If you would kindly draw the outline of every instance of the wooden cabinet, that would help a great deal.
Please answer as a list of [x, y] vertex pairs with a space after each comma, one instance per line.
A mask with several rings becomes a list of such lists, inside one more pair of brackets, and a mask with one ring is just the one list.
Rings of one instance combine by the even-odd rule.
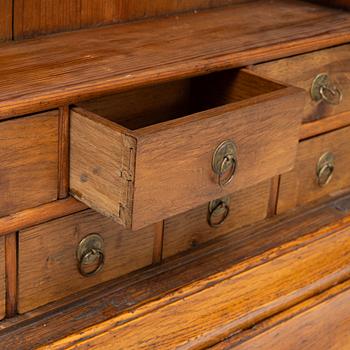
[[[153, 255], [154, 235], [154, 230], [152, 226], [137, 232], [133, 232], [123, 229], [112, 221], [92, 211], [87, 211], [49, 222], [26, 230], [22, 230], [19, 234], [18, 269], [18, 312], [23, 313], [39, 306], [88, 288], [151, 264]], [[96, 259], [91, 259], [87, 256], [78, 258], [77, 253], [80, 241], [92, 234], [97, 234], [103, 239], [104, 266], [98, 273], [88, 276], [83, 276], [79, 271], [79, 265], [84, 264], [88, 266], [80, 266], [87, 272], [97, 268], [96, 264], [101, 263]]]
[[[339, 303], [335, 300], [350, 288], [350, 178], [348, 167], [350, 160], [350, 12], [305, 0], [60, 0], [0, 0], [0, 40], [9, 40], [0, 46], [0, 349], [79, 348], [163, 349], [261, 348], [348, 347], [346, 296]], [[19, 41], [20, 39], [64, 30], [72, 32]], [[100, 26], [112, 22], [123, 22], [139, 18], [129, 24]], [[346, 6], [346, 0], [320, 2]], [[325, 328], [337, 336], [333, 343], [325, 333]]]
[[305, 89], [308, 93], [306, 100], [303, 118], [305, 122], [316, 120], [350, 110], [350, 101], [349, 97], [350, 91], [350, 45], [346, 45], [332, 48], [270, 62], [255, 66], [254, 71], [293, 85]]
[[[219, 237], [243, 226], [252, 224], [267, 217], [270, 194], [270, 182], [266, 181], [250, 188], [239, 191], [229, 196], [230, 203], [228, 203], [229, 211], [227, 218], [221, 224], [216, 227], [210, 226], [208, 222], [209, 209], [207, 204], [170, 218], [165, 221], [164, 227], [163, 256], [165, 258], [187, 250], [192, 249], [203, 243]], [[225, 210], [217, 214], [218, 218], [213, 219], [217, 223], [224, 219]], [[242, 236], [237, 236], [237, 240], [241, 240]]]
[[301, 142], [298, 149], [296, 164], [293, 170], [281, 176], [277, 212], [282, 213], [288, 210], [331, 195], [339, 195], [342, 191], [346, 191], [350, 190], [350, 174], [348, 170], [350, 161], [350, 128], [348, 127]]
[[6, 121], [0, 123], [0, 157], [1, 161], [0, 172], [0, 217], [8, 215], [25, 209], [34, 207], [57, 199], [58, 150], [58, 111], [53, 111], [18, 119]]
[[[145, 112], [129, 108], [129, 101], [123, 110], [124, 96], [112, 96], [107, 100], [90, 102], [88, 110], [81, 108], [72, 109], [71, 118], [70, 151], [70, 185], [73, 196], [105, 215], [112, 217], [124, 226], [136, 229], [190, 209], [211, 200], [248, 187], [290, 170], [294, 164], [304, 94], [302, 90], [272, 82], [245, 70], [240, 71], [232, 70], [175, 83], [179, 89], [172, 100], [167, 98], [171, 104], [158, 106], [158, 100], [153, 97]], [[144, 100], [145, 89], [134, 94], [132, 103], [138, 105]], [[150, 91], [161, 98], [165, 91], [161, 85]], [[148, 110], [153, 105], [155, 112]]]

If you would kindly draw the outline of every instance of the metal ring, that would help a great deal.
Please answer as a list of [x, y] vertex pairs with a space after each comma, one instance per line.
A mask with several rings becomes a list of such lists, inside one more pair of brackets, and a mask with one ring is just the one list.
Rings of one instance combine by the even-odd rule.
[[[221, 201], [219, 202], [218, 202], [217, 206], [212, 209], [211, 211], [208, 211], [208, 216], [207, 220], [209, 225], [214, 228], [216, 228], [223, 224], [230, 212], [230, 207], [225, 202]], [[213, 217], [215, 217], [215, 212], [222, 209], [224, 209], [224, 212], [222, 216], [221, 217], [220, 221], [216, 223], [213, 221]]]
[[[319, 170], [317, 173], [318, 183], [320, 187], [323, 187], [327, 185], [331, 180], [333, 176], [334, 169], [334, 165], [333, 165], [329, 163], [325, 163]], [[324, 175], [328, 176], [326, 177], [325, 181], [322, 180], [324, 176]], [[328, 175], [327, 173], [328, 171]]]
[[[223, 159], [221, 163], [220, 168], [218, 175], [218, 182], [220, 187], [222, 188], [227, 185], [231, 182], [234, 176], [236, 168], [236, 162], [235, 158], [231, 155], [226, 155]], [[224, 170], [227, 162], [229, 162], [231, 163], [229, 176], [227, 176], [225, 181], [223, 181], [223, 176], [227, 171], [225, 172]]]
[[[89, 277], [94, 275], [100, 271], [103, 267], [104, 266], [105, 258], [103, 251], [99, 249], [93, 248], [92, 248], [88, 250], [82, 255], [80, 261], [79, 259], [78, 267], [80, 274], [84, 276], [85, 277]], [[98, 255], [98, 263], [97, 267], [93, 270], [89, 272], [86, 272], [83, 267], [84, 266], [86, 261], [93, 255]]]
[[[321, 96], [323, 100], [329, 104], [338, 105], [342, 101], [343, 97], [343, 95], [341, 91], [335, 86], [331, 88], [332, 87], [326, 86], [321, 86], [319, 91]], [[329, 98], [326, 93], [326, 91], [336, 98], [336, 99]]]

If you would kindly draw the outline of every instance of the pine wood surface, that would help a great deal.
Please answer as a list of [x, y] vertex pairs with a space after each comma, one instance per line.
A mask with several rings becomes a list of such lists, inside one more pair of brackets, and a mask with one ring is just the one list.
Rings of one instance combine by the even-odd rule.
[[[346, 127], [326, 134], [303, 141], [299, 145], [296, 164], [293, 170], [281, 176], [277, 212], [282, 213], [294, 208], [305, 204], [345, 190], [346, 192], [350, 187], [350, 175], [348, 171], [350, 156], [350, 128]], [[332, 179], [326, 186], [322, 187], [318, 186], [316, 170], [319, 158], [326, 152], [331, 152], [334, 156], [334, 170]]]
[[[323, 237], [327, 237], [336, 231], [349, 226], [349, 197], [344, 197], [335, 201], [313, 208], [304, 208], [294, 213], [275, 217], [254, 226], [235, 231], [193, 251], [181, 257], [170, 259], [162, 265], [126, 276], [102, 286], [97, 286], [81, 295], [76, 295], [17, 317], [3, 321], [0, 325], [0, 338], [1, 344], [6, 344], [3, 349], [13, 349], [13, 346], [20, 346], [24, 349], [31, 349], [66, 336], [74, 332], [78, 332], [84, 328], [95, 325], [150, 301], [161, 298], [167, 295], [171, 298], [171, 292], [190, 284], [193, 293], [214, 285], [210, 276], [217, 275], [220, 282], [222, 275], [231, 276], [232, 272], [240, 274], [255, 267], [268, 262], [273, 263], [276, 257], [282, 257], [300, 247], [307, 246]], [[316, 293], [328, 288], [328, 277], [321, 280]], [[284, 310], [292, 306], [283, 302], [289, 299], [283, 299], [281, 305]], [[301, 299], [306, 299], [310, 297], [307, 288]], [[276, 312], [271, 310], [265, 317], [269, 317]], [[277, 291], [280, 285], [275, 285]], [[339, 281], [345, 276], [341, 275]]]
[[151, 83], [158, 82], [220, 69], [237, 67], [318, 49], [347, 42], [349, 40], [350, 14], [344, 12], [297, 0], [268, 2], [267, 1], [246, 1], [227, 7], [197, 14], [185, 15], [167, 18], [57, 35], [18, 43], [6, 43], [1, 46], [0, 118], [3, 118], [51, 108], [104, 94]]
[[136, 139], [127, 133], [120, 127], [88, 112], [77, 109], [72, 111], [70, 118], [71, 122], [70, 133], [70, 162], [69, 171], [70, 193], [76, 198], [104, 215], [111, 217], [117, 222], [127, 227], [132, 227], [133, 184], [135, 168]]
[[[304, 89], [308, 92], [304, 113], [304, 122], [316, 120], [340, 113], [349, 111], [350, 107], [349, 97], [350, 91], [350, 45], [338, 46], [340, 47], [331, 48], [310, 53], [279, 60], [258, 65], [253, 68], [256, 72], [263, 74], [274, 79], [285, 82]], [[313, 80], [321, 73], [327, 73], [332, 82], [343, 94], [343, 100], [337, 105], [333, 105], [322, 101], [318, 102], [313, 101], [310, 93]]]
[[14, 21], [14, 36], [15, 40], [51, 33], [65, 31], [83, 28], [133, 20], [182, 12], [209, 8], [242, 2], [242, 0], [171, 0], [164, 1], [160, 0], [81, 0], [62, 1], [54, 0], [20, 0], [14, 2], [14, 8], [15, 12]]
[[28, 208], [37, 206], [57, 199], [58, 167], [57, 151], [58, 147], [58, 115], [57, 111], [52, 111], [15, 120], [4, 121], [0, 125], [0, 138], [1, 142], [0, 151], [1, 164], [0, 173], [0, 190], [1, 194], [0, 207], [0, 217], [15, 213]]
[[267, 181], [251, 187], [237, 192], [230, 196], [230, 214], [221, 226], [214, 228], [210, 227], [207, 221], [208, 211], [208, 203], [199, 207], [165, 220], [164, 227], [163, 252], [163, 257], [165, 258], [187, 250], [195, 248], [199, 245], [207, 241], [212, 240], [233, 230], [246, 225], [252, 224], [264, 219], [267, 215], [268, 204], [270, 195], [270, 182]]
[[281, 350], [307, 349], [330, 350], [344, 350], [350, 347], [350, 335], [349, 331], [350, 323], [350, 290], [348, 289], [342, 293], [312, 308], [301, 314], [296, 316], [256, 337], [249, 341], [231, 348], [239, 350]]
[[[124, 231], [120, 226], [92, 211], [80, 213], [39, 225], [19, 232], [18, 263], [18, 312], [23, 313], [42, 305], [56, 300], [119, 276], [152, 264], [154, 240], [154, 230], [152, 226], [137, 232]], [[93, 233], [99, 234], [104, 239], [105, 263], [102, 271], [91, 277], [80, 276], [77, 266], [76, 250], [81, 239]]]
[[[49, 345], [47, 349], [82, 349], [101, 346], [105, 349], [146, 349], [153, 348], [172, 349], [176, 348], [201, 349], [223, 339], [234, 332], [250, 326], [272, 314], [277, 313], [325, 289], [350, 277], [349, 254], [344, 254], [350, 243], [350, 228], [343, 228], [305, 245], [301, 243], [294, 249], [282, 256], [237, 274], [240, 264], [196, 284], [197, 291], [193, 293], [193, 286], [186, 287], [161, 299], [151, 302], [132, 311], [128, 312]], [[210, 283], [210, 289], [205, 287]], [[245, 263], [250, 264], [248, 259]]]
[[17, 232], [12, 233], [4, 237], [5, 249], [5, 259], [4, 263], [6, 272], [6, 316], [11, 317], [15, 316], [17, 312]]

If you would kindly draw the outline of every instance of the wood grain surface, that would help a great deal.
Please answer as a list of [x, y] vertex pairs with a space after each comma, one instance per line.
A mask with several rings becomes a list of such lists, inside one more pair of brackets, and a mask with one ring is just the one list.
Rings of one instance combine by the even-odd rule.
[[[349, 293], [350, 281], [348, 280], [335, 286], [296, 305], [257, 324], [253, 327], [232, 335], [223, 341], [209, 348], [210, 350], [251, 349], [256, 350], [265, 347], [270, 344], [273, 349], [281, 349], [281, 344], [286, 344], [286, 350], [297, 349], [301, 343], [304, 344], [299, 348], [308, 349], [319, 349], [323, 350], [334, 349], [346, 349], [348, 345], [347, 318], [339, 308], [325, 315], [331, 316], [326, 319], [321, 311], [326, 311], [325, 305], [334, 307], [338, 306], [335, 300], [340, 300]], [[271, 338], [272, 333], [278, 339], [279, 343]], [[321, 330], [324, 326], [331, 330], [330, 332]], [[348, 313], [347, 307], [344, 307], [344, 313]], [[344, 330], [342, 327], [344, 319], [345, 325]]]
[[[192, 293], [202, 289], [203, 285], [196, 282], [201, 281], [208, 287], [212, 287], [212, 283], [206, 283], [209, 277], [227, 270], [230, 277], [233, 265], [237, 266], [236, 273], [242, 273], [254, 267], [283, 256], [288, 252], [316, 241], [322, 237], [328, 236], [335, 231], [349, 226], [350, 221], [349, 212], [349, 195], [315, 208], [305, 207], [292, 213], [274, 217], [260, 223], [232, 232], [177, 258], [172, 258], [160, 265], [133, 273], [80, 293], [2, 322], [0, 330], [0, 341], [5, 350], [20, 346], [23, 350], [35, 348], [102, 322], [150, 301], [161, 298], [187, 285], [192, 284]], [[328, 282], [327, 278], [321, 282], [318, 292], [328, 288]], [[310, 297], [306, 289], [302, 298], [306, 299]], [[283, 304], [287, 310], [290, 305]], [[273, 314], [269, 313], [267, 318]]]
[[297, 0], [267, 2], [263, 0], [247, 1], [212, 11], [122, 25], [57, 35], [27, 42], [2, 44], [1, 51], [0, 118], [38, 111], [138, 86], [193, 75], [198, 75], [209, 71], [237, 67], [318, 49], [347, 42], [350, 38], [350, 13]]
[[[293, 170], [281, 176], [277, 212], [281, 213], [301, 205], [332, 195], [336, 195], [341, 191], [345, 191], [350, 190], [350, 174], [348, 170], [350, 159], [350, 128], [348, 127], [303, 141], [299, 145], [296, 164]], [[332, 180], [325, 186], [321, 188], [318, 184], [316, 170], [319, 158], [326, 152], [331, 152], [334, 156], [334, 170]]]
[[206, 9], [236, 3], [242, 2], [242, 0], [169, 0], [166, 1], [160, 0], [80, 0], [61, 1], [56, 0], [2, 0], [14, 3], [15, 14], [14, 19], [14, 36], [16, 40], [40, 35], [77, 29], [145, 18], [173, 14], [193, 10]]
[[[267, 213], [270, 191], [270, 182], [267, 181], [244, 190], [238, 191], [230, 196], [230, 214], [221, 226], [214, 228], [210, 227], [207, 222], [208, 210], [208, 204], [199, 207], [165, 220], [164, 229], [163, 257], [165, 258], [187, 250], [192, 249], [203, 243], [216, 238], [240, 227], [254, 223], [265, 218]], [[237, 239], [242, 238], [237, 235]]]
[[4, 40], [11, 40], [12, 38], [12, 12], [13, 0], [0, 0], [0, 42]]
[[345, 228], [317, 240], [307, 245], [302, 245], [282, 256], [237, 274], [238, 265], [200, 282], [196, 282], [197, 292], [193, 293], [192, 286], [185, 287], [161, 299], [151, 302], [132, 311], [113, 318], [107, 321], [49, 345], [47, 349], [82, 349], [103, 347], [105, 349], [147, 349], [151, 348], [172, 349], [176, 348], [201, 349], [214, 344], [235, 332], [251, 326], [256, 322], [295, 304], [321, 291], [325, 285], [329, 287], [350, 277], [350, 254], [343, 254], [350, 246], [350, 228]]
[[310, 122], [302, 124], [300, 132], [300, 140], [303, 140], [332, 131], [345, 127], [350, 125], [350, 112], [348, 111], [341, 113], [337, 114], [324, 118]]
[[14, 3], [14, 10], [13, 25], [14, 31], [13, 35], [16, 40], [30, 37], [34, 35], [46, 34], [64, 30], [71, 30], [80, 28], [80, 2], [76, 0], [16, 0]]
[[111, 217], [117, 222], [126, 227], [132, 227], [133, 193], [133, 186], [135, 169], [136, 139], [116, 124], [112, 123], [84, 110], [76, 109], [71, 112], [70, 143], [70, 193], [76, 198], [104, 215]]
[[[348, 97], [350, 93], [350, 45], [345, 45], [337, 47], [275, 61], [262, 64], [254, 67], [255, 71], [270, 77], [305, 89], [308, 93], [305, 106], [304, 115], [304, 122], [308, 122], [343, 112], [348, 112], [350, 108], [350, 100]], [[327, 73], [333, 83], [343, 94], [343, 99], [338, 105], [334, 105], [324, 102], [315, 102], [311, 97], [311, 88], [313, 80], [321, 73]]]
[[250, 340], [232, 348], [238, 350], [280, 350], [283, 343], [283, 350], [307, 349], [330, 350], [344, 350], [350, 347], [350, 335], [349, 331], [350, 323], [350, 290], [348, 289], [342, 293], [326, 300], [322, 303], [272, 328]]
[[[121, 229], [121, 227], [110, 220], [92, 211], [86, 211], [71, 216], [59, 219], [19, 232], [18, 289], [18, 312], [23, 313], [42, 305], [101, 283], [146, 266], [152, 264], [154, 239], [154, 230], [152, 226], [138, 232], [132, 232]], [[91, 277], [83, 277], [79, 272], [77, 267], [76, 250], [81, 239], [93, 233], [97, 233], [103, 238], [105, 249], [105, 264], [102, 271]]]
[[4, 318], [6, 313], [6, 296], [5, 271], [5, 241], [4, 237], [0, 237], [0, 319]]
[[69, 106], [64, 106], [59, 109], [58, 132], [58, 199], [63, 199], [67, 197], [69, 193], [69, 144], [70, 122], [70, 115]]
[[15, 213], [22, 210], [40, 205], [57, 199], [57, 190], [58, 158], [57, 154], [58, 146], [58, 111], [52, 111], [15, 120], [6, 121], [0, 124], [0, 138], [1, 142], [0, 151], [1, 164], [0, 173], [0, 190], [1, 194], [0, 205], [0, 217]]

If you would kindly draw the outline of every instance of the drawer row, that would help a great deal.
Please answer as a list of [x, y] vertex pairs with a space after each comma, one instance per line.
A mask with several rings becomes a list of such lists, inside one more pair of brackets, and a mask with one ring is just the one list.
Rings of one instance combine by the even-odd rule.
[[[162, 257], [166, 258], [185, 251], [237, 228], [257, 222], [275, 213], [279, 214], [313, 201], [350, 189], [350, 176], [347, 170], [350, 159], [350, 126], [299, 142], [299, 124], [341, 113], [339, 119], [349, 112], [350, 106], [346, 97], [350, 88], [348, 65], [350, 57], [349, 45], [321, 51], [258, 65], [250, 70], [226, 71], [121, 93], [81, 103], [70, 110], [70, 190], [72, 195], [93, 209], [45, 223], [18, 233], [18, 312], [24, 312], [152, 264], [155, 246], [158, 240], [156, 223], [165, 220], [162, 241]], [[0, 217], [56, 200], [58, 196], [59, 139], [57, 110], [0, 123], [1, 154], [0, 181]], [[4, 314], [5, 304], [4, 239], [0, 239], [0, 316]]]
[[[157, 229], [154, 224], [136, 231], [123, 228], [112, 220], [92, 210], [82, 212], [48, 222], [19, 232], [18, 255], [18, 311], [22, 313], [77, 292], [152, 264]], [[254, 186], [234, 193], [218, 201], [211, 202], [165, 220], [164, 227], [162, 257], [166, 258], [191, 249], [205, 242], [209, 241], [240, 227], [262, 220], [268, 215], [271, 189], [271, 181], [264, 181]], [[277, 211], [281, 213], [296, 207], [329, 195], [333, 195], [350, 188], [350, 176], [347, 169], [350, 158], [350, 128], [345, 128], [299, 143], [296, 168], [281, 177]], [[3, 238], [0, 242], [0, 266], [4, 267], [4, 245]], [[325, 154], [332, 155], [325, 160], [324, 175], [320, 175], [319, 164]], [[4, 271], [0, 271], [0, 291], [4, 290]]]

